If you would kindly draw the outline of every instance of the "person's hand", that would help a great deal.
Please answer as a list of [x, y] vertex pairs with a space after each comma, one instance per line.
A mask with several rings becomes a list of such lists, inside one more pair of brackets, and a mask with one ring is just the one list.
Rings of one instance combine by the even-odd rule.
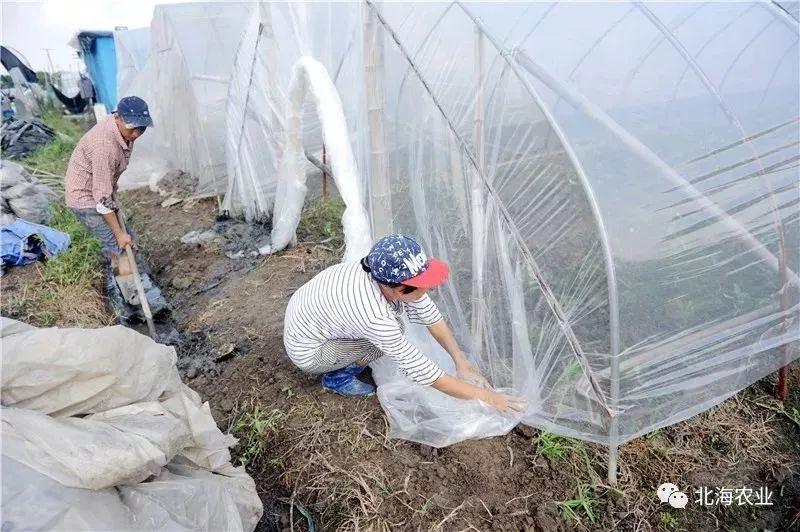
[[515, 412], [524, 412], [525, 400], [522, 398], [501, 393], [489, 388], [485, 388], [480, 399], [498, 412], [503, 413], [512, 411]]
[[476, 386], [489, 388], [491, 386], [487, 379], [478, 371], [463, 357], [463, 361], [458, 364], [456, 368], [458, 378], [463, 381]]
[[127, 233], [122, 233], [116, 236], [117, 242], [119, 247], [123, 250], [129, 245], [133, 246], [133, 241], [131, 236]]

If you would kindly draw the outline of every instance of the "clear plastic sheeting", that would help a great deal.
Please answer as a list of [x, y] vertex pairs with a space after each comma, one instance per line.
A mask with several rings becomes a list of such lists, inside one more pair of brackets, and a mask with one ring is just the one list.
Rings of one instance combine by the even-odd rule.
[[198, 195], [223, 194], [227, 188], [225, 138], [228, 90], [236, 52], [252, 6], [246, 3], [209, 3], [156, 5], [150, 28], [150, 56], [125, 89], [120, 91], [120, 97], [136, 95], [145, 99], [150, 106], [155, 125], [136, 141], [129, 166], [120, 181], [120, 188], [131, 188], [155, 183], [169, 171], [175, 169], [186, 171], [198, 180], [196, 191]]
[[150, 55], [150, 28], [137, 28], [114, 31], [114, 36], [117, 67], [117, 89], [120, 94], [125, 94], [130, 85], [143, 68]]
[[283, 249], [291, 242], [300, 219], [306, 191], [305, 157], [302, 140], [303, 126], [303, 104], [306, 99], [312, 100], [322, 126], [323, 137], [331, 155], [331, 167], [335, 183], [345, 204], [342, 222], [346, 246], [344, 261], [358, 260], [368, 254], [371, 244], [369, 222], [361, 200], [360, 188], [361, 178], [357, 171], [340, 100], [327, 71], [322, 64], [310, 57], [305, 57], [298, 60], [293, 69], [285, 116], [283, 150], [279, 172], [275, 207], [274, 211], [271, 247], [273, 252]]
[[[361, 145], [362, 134], [352, 134], [363, 128], [366, 115], [363, 86], [352, 82], [360, 79], [361, 16], [363, 7], [357, 3], [311, 3], [266, 2], [252, 4], [251, 19], [245, 30], [237, 53], [236, 66], [230, 85], [228, 112], [228, 190], [222, 208], [233, 215], [244, 215], [247, 220], [271, 219], [283, 153], [290, 84], [295, 66], [303, 57], [311, 57], [322, 65], [338, 91], [357, 168], [361, 172], [370, 170], [362, 158], [366, 153]], [[302, 126], [300, 140], [304, 152], [322, 159], [324, 127], [321, 119], [325, 114], [311, 94], [302, 107], [291, 112], [300, 115]], [[363, 199], [364, 179], [358, 179], [359, 193]], [[305, 170], [311, 165], [303, 162]]]
[[[520, 422], [520, 414], [499, 414], [487, 405], [477, 400], [466, 401], [448, 396], [429, 386], [416, 384], [403, 375], [395, 363], [384, 357], [370, 364], [378, 389], [378, 396], [389, 420], [389, 437], [413, 440], [434, 447], [442, 447], [468, 439], [504, 435]], [[452, 359], [433, 339], [423, 326], [406, 323], [407, 336], [422, 351], [448, 373], [455, 374], [455, 368]], [[513, 392], [509, 388], [500, 391]]]
[[[392, 230], [417, 235], [431, 254], [449, 260], [455, 275], [433, 295], [462, 343], [494, 384], [529, 398], [522, 422], [616, 448], [619, 444], [707, 409], [798, 357], [800, 333], [800, 236], [797, 20], [774, 3], [364, 3], [260, 4], [238, 56], [246, 66], [236, 86], [251, 96], [238, 98], [237, 124], [246, 116], [242, 139], [255, 130], [254, 143], [228, 141], [229, 207], [252, 218], [271, 217], [279, 171], [285, 115], [273, 95], [287, 94], [292, 66], [302, 56], [311, 56], [326, 68], [339, 93], [374, 238]], [[507, 429], [502, 423], [464, 427], [445, 398], [419, 389], [378, 365], [379, 395], [396, 435], [438, 446]]]
[[[429, 253], [450, 262], [455, 275], [433, 295], [466, 350], [494, 384], [529, 399], [522, 422], [615, 448], [623, 442], [705, 410], [798, 357], [800, 334], [799, 68], [797, 11], [772, 2], [640, 3], [541, 3], [255, 2], [157, 7], [151, 29], [151, 55], [132, 86], [153, 105], [156, 127], [136, 143], [132, 166], [149, 151], [157, 162], [196, 174], [201, 190], [227, 191], [222, 209], [250, 220], [280, 221], [282, 205], [294, 206], [280, 240], [290, 240], [302, 195], [302, 186], [303, 150], [318, 156], [324, 140], [331, 158], [352, 156], [354, 171], [334, 176], [341, 192], [358, 196], [367, 213], [373, 239], [395, 230], [417, 235]], [[375, 371], [394, 434], [435, 445], [502, 432], [511, 426], [475, 407], [468, 427], [458, 421], [449, 398], [415, 387], [379, 363]], [[307, 97], [302, 108], [291, 105], [294, 70], [301, 58], [310, 58], [323, 68], [339, 97]], [[330, 105], [341, 106], [339, 146], [334, 148], [324, 120]], [[290, 179], [282, 182], [283, 163], [295, 164]]]
[[273, 208], [278, 169], [282, 148], [283, 115], [286, 104], [284, 94], [286, 88], [279, 86], [276, 69], [278, 48], [266, 3], [253, 9], [238, 48], [230, 82], [226, 114], [226, 137], [227, 189], [222, 209], [230, 213], [243, 214], [246, 219], [263, 221], [270, 218]]
[[182, 384], [176, 368], [174, 348], [154, 343], [150, 338], [120, 326], [97, 329], [40, 329], [3, 317], [0, 326], [3, 348], [2, 375], [2, 508], [4, 529], [49, 530], [254, 530], [263, 510], [253, 481], [242, 468], [232, 467], [229, 449], [236, 439], [219, 431], [207, 406], [194, 391]]

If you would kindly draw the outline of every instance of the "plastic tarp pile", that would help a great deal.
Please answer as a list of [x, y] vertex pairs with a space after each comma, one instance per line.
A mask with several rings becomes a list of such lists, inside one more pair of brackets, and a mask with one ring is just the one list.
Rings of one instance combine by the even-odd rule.
[[207, 406], [196, 393], [181, 383], [175, 364], [175, 350], [121, 326], [98, 329], [40, 329], [2, 317], [0, 333], [3, 348], [2, 373], [2, 504], [4, 530], [253, 530], [263, 510], [252, 479], [242, 469], [231, 466], [228, 448], [236, 441], [218, 430]]
[[44, 122], [35, 118], [29, 120], [20, 119], [3, 122], [0, 128], [0, 145], [4, 157], [10, 159], [19, 159], [28, 156], [41, 147], [51, 142], [55, 137], [55, 131]]
[[0, 226], [10, 223], [18, 217], [37, 224], [47, 224], [50, 220], [52, 213], [49, 205], [51, 201], [55, 199], [55, 193], [48, 187], [40, 183], [20, 165], [13, 162], [2, 160], [0, 164]]

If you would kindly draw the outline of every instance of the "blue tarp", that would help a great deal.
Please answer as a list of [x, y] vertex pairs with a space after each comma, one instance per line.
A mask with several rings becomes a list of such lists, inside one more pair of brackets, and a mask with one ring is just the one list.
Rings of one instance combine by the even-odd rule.
[[117, 98], [117, 67], [114, 37], [112, 32], [94, 31], [81, 31], [77, 37], [83, 58], [95, 87], [96, 97], [98, 101], [104, 104], [108, 112], [112, 112], [116, 108]]
[[[13, 266], [26, 265], [36, 261], [43, 256], [53, 256], [66, 250], [70, 243], [69, 235], [46, 226], [33, 223], [18, 219], [11, 223], [0, 227], [0, 252], [3, 266]], [[44, 247], [39, 246], [31, 239], [36, 235]]]

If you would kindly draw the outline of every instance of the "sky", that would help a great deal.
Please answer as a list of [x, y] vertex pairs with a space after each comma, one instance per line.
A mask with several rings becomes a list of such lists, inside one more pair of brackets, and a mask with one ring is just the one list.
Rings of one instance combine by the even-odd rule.
[[[155, 3], [165, 3], [165, 0], [43, 0], [34, 1], [0, 0], [0, 42], [20, 52], [35, 70], [49, 70], [46, 48], [50, 48], [50, 55], [55, 70], [78, 70], [82, 64], [76, 57], [74, 50], [67, 43], [78, 29], [112, 30], [117, 26], [126, 26], [130, 29], [149, 26]], [[169, 0], [170, 4], [181, 0]]]

